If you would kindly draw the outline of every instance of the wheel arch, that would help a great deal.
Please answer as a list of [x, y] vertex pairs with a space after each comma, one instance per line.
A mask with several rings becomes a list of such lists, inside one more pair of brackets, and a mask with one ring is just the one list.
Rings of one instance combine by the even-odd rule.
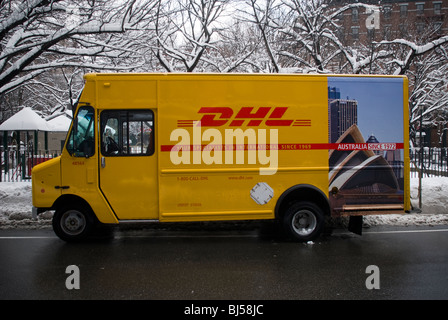
[[324, 193], [323, 191], [316, 187], [312, 185], [306, 184], [299, 184], [289, 188], [281, 195], [277, 201], [275, 209], [275, 218], [281, 218], [291, 203], [295, 201], [307, 201], [312, 202], [319, 206], [323, 211], [325, 216], [331, 216], [331, 211], [328, 197]]
[[81, 208], [87, 211], [92, 217], [96, 217], [92, 209], [88, 202], [81, 197], [74, 195], [70, 194], [66, 194], [59, 197], [55, 202], [52, 207], [53, 210], [57, 210], [71, 205]]

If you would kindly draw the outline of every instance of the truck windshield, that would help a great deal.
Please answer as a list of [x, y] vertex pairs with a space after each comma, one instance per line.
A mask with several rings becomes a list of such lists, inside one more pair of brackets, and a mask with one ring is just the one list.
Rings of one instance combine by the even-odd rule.
[[77, 157], [89, 157], [93, 156], [95, 152], [94, 143], [94, 111], [93, 107], [89, 106], [81, 106], [78, 111], [77, 115], [74, 119], [72, 129], [70, 133], [66, 148], [70, 155]]

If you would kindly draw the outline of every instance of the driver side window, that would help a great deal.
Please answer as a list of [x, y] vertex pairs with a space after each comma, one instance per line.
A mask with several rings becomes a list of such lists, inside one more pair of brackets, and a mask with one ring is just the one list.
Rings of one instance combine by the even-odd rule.
[[70, 155], [77, 157], [90, 157], [95, 154], [94, 125], [95, 120], [93, 107], [89, 106], [83, 106], [79, 108], [76, 118], [74, 119], [72, 129], [69, 136], [66, 148]]

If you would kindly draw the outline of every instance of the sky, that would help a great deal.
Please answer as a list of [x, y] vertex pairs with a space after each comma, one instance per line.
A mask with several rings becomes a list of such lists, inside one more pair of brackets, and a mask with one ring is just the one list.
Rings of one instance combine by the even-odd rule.
[[387, 142], [396, 143], [403, 142], [403, 124], [404, 120], [403, 113], [403, 78], [362, 78], [340, 77], [328, 77], [328, 86], [332, 87], [336, 87], [340, 89], [341, 99], [358, 100], [358, 126], [365, 140], [367, 140], [373, 133], [379, 142]]

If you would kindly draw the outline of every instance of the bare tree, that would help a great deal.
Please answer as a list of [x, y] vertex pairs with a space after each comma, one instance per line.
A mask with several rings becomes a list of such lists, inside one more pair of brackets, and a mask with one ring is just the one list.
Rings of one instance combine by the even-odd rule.
[[[412, 70], [408, 70], [408, 76], [411, 84], [410, 101], [410, 120], [411, 130], [418, 128], [421, 119], [425, 125], [440, 127], [441, 126], [446, 128], [448, 111], [448, 61], [447, 48], [441, 47], [426, 55], [422, 56], [416, 57], [414, 61]], [[411, 140], [415, 144], [415, 134], [411, 134]]]
[[270, 61], [272, 67], [272, 71], [277, 73], [280, 72], [280, 66], [278, 54], [279, 49], [276, 47], [280, 44], [277, 38], [280, 20], [279, 15], [280, 14], [279, 9], [281, 8], [275, 0], [247, 0], [246, 2], [249, 8], [247, 15], [249, 21], [255, 25], [259, 31], [260, 42], [264, 45], [265, 51]]
[[396, 67], [394, 74], [401, 75], [406, 73], [409, 69], [411, 65], [415, 58], [429, 53], [435, 49], [448, 43], [448, 35], [446, 35], [434, 40], [428, 42], [422, 45], [417, 44], [415, 41], [411, 41], [403, 39], [397, 39], [390, 41], [382, 41], [377, 44], [381, 45], [398, 44], [408, 49], [403, 59], [398, 60], [396, 59], [393, 61]]
[[360, 3], [347, 4], [341, 7], [328, 6], [329, 0], [247, 0], [247, 4], [252, 9], [250, 21], [258, 26], [267, 53], [272, 63], [274, 71], [278, 72], [285, 67], [295, 66], [297, 72], [340, 72], [359, 73], [364, 69], [372, 65], [376, 59], [387, 57], [391, 54], [382, 50], [374, 52], [369, 48], [361, 50], [353, 48], [340, 41], [337, 34], [340, 27], [338, 20], [339, 15], [353, 8], [364, 8], [372, 11], [376, 6]]
[[[95, 1], [81, 0], [72, 1], [54, 0], [10, 0], [1, 2], [0, 13], [0, 44], [1, 48], [0, 61], [0, 94], [10, 91], [50, 69], [61, 67], [80, 67], [122, 69], [127, 67], [108, 64], [111, 58], [115, 59], [131, 56], [135, 53], [122, 44], [122, 39], [113, 35], [129, 30], [149, 27], [150, 12], [156, 1], [139, 2], [138, 6], [135, 0], [127, 2], [99, 0]], [[94, 56], [96, 59], [87, 59]]]
[[210, 71], [223, 73], [234, 72], [258, 72], [263, 69], [260, 66], [265, 59], [265, 54], [259, 54], [260, 46], [258, 38], [252, 24], [236, 19], [230, 19], [227, 27], [219, 30], [219, 41], [215, 43], [213, 49], [208, 50], [207, 57], [203, 59], [204, 65]]
[[218, 39], [217, 37], [221, 22], [219, 20], [224, 17], [226, 5], [230, 0], [170, 0], [159, 2], [156, 11], [155, 26], [156, 40], [156, 44], [146, 44], [146, 47], [151, 46], [153, 54], [156, 56], [160, 64], [166, 71], [171, 72], [177, 71], [192, 72], [197, 70], [209, 50], [216, 49], [215, 45]]

